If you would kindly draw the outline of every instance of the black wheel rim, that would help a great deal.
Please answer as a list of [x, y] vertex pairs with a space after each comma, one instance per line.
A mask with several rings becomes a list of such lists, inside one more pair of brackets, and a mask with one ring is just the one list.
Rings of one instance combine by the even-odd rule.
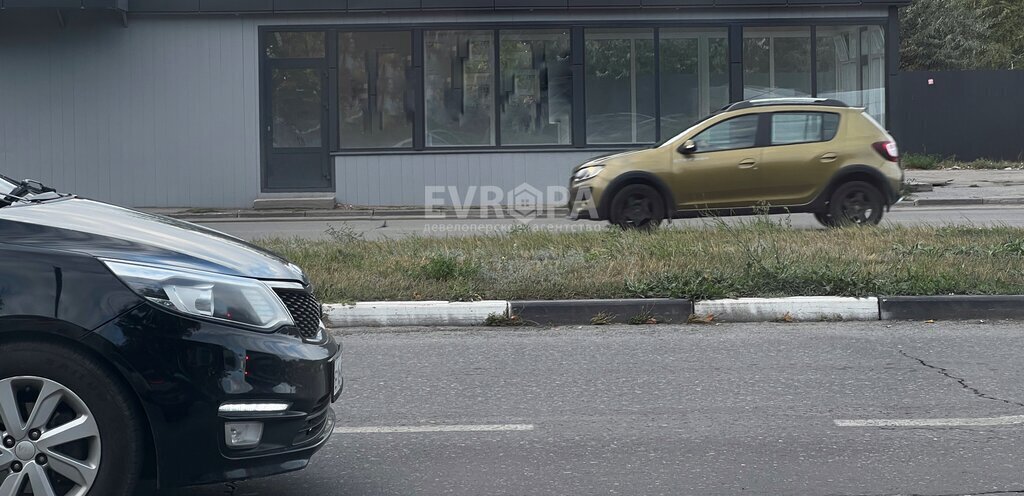
[[633, 227], [646, 227], [651, 225], [654, 220], [654, 205], [652, 199], [646, 195], [638, 193], [631, 195], [627, 198], [622, 211], [622, 220], [625, 225]]
[[866, 224], [870, 223], [874, 216], [877, 208], [871, 198], [869, 192], [861, 189], [855, 189], [848, 192], [840, 201], [840, 206], [843, 217], [847, 222], [854, 224]]

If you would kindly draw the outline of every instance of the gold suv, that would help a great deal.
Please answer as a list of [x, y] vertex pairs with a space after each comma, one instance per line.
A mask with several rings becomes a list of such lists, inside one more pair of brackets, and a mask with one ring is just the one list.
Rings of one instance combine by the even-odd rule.
[[717, 215], [748, 215], [760, 212], [777, 213], [812, 213], [823, 225], [879, 224], [884, 211], [900, 200], [903, 175], [894, 138], [862, 108], [852, 108], [835, 99], [786, 99], [745, 100], [731, 105], [702, 120], [680, 134], [655, 147], [597, 158], [574, 168], [570, 182], [570, 219], [608, 220], [624, 228], [646, 228], [656, 226], [664, 219]]

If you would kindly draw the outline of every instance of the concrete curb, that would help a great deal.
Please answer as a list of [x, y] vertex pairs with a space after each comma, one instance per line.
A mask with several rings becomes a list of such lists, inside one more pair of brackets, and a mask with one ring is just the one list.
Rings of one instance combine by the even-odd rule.
[[[488, 211], [485, 216], [483, 211], [475, 208], [460, 213], [450, 209], [438, 210], [429, 210], [422, 208], [361, 208], [359, 209], [317, 209], [305, 210], [299, 209], [279, 210], [230, 210], [203, 212], [170, 212], [163, 215], [182, 220], [197, 222], [217, 221], [222, 222], [247, 221], [253, 222], [263, 220], [273, 221], [282, 220], [365, 220], [385, 219], [470, 220], [494, 220], [519, 218], [519, 214], [507, 208], [502, 209], [498, 217], [494, 211]], [[547, 208], [540, 213], [541, 217], [564, 218], [569, 214], [568, 209], [563, 207]]]
[[658, 323], [685, 323], [693, 312], [693, 304], [690, 300], [676, 299], [616, 299], [598, 300], [559, 300], [551, 301], [539, 300], [510, 302], [511, 313], [523, 321], [529, 323], [562, 325], [581, 324], [590, 324], [596, 320], [600, 320], [604, 323], [627, 323], [635, 319], [651, 319]]
[[490, 315], [507, 316], [509, 311], [508, 301], [490, 301], [473, 302], [420, 301], [364, 302], [345, 304], [325, 305], [325, 320], [328, 327], [376, 327], [399, 326], [475, 326], [482, 325]]
[[745, 298], [691, 302], [685, 299], [645, 299], [492, 301], [464, 302], [428, 301], [364, 302], [353, 304], [325, 305], [326, 322], [329, 327], [474, 326], [483, 325], [489, 316], [516, 317], [523, 323], [541, 325], [590, 325], [596, 323], [621, 324], [647, 317], [658, 323], [686, 323], [692, 314], [707, 322], [738, 322], [923, 320], [1024, 319], [1024, 295], [1004, 296], [948, 296], [856, 298], [836, 297]]
[[751, 298], [716, 300], [696, 302], [694, 313], [698, 316], [714, 316], [714, 321], [733, 322], [763, 322], [789, 320], [798, 321], [820, 321], [825, 320], [848, 321], [879, 321], [879, 309], [878, 298], [808, 297], [792, 297], [790, 298]]
[[934, 320], [1013, 319], [1024, 319], [1024, 296], [1010, 295], [1012, 296], [919, 296], [885, 297], [879, 299], [880, 319], [885, 320]]
[[[450, 210], [440, 211], [428, 211], [424, 209], [367, 209], [276, 210], [228, 210], [197, 213], [193, 212], [175, 212], [164, 214], [170, 217], [193, 222], [237, 222], [241, 221], [256, 222], [260, 221], [299, 220], [354, 220], [401, 219], [454, 220], [458, 219], [485, 220], [497, 220], [492, 212], [487, 217], [478, 211], [458, 214]], [[994, 197], [992, 198], [971, 198], [925, 199], [908, 200], [899, 204], [895, 208], [950, 206], [1015, 205], [1024, 205], [1024, 197]], [[568, 215], [568, 209], [557, 208], [546, 211], [541, 215], [561, 218]], [[515, 219], [515, 213], [503, 210], [501, 219]]]

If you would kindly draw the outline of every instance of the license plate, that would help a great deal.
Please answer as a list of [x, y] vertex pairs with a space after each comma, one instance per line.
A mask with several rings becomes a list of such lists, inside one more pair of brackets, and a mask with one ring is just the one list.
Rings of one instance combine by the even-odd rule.
[[335, 399], [339, 396], [343, 386], [343, 379], [342, 362], [340, 356], [333, 361], [333, 393], [332, 398]]

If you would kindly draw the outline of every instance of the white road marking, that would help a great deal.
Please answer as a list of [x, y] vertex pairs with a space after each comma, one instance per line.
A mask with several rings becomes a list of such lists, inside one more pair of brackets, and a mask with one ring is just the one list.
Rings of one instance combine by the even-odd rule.
[[530, 424], [492, 424], [490, 425], [433, 425], [411, 426], [381, 426], [359, 427], [336, 427], [333, 432], [337, 434], [360, 434], [383, 433], [422, 433], [445, 432], [486, 432], [509, 431], [533, 431], [534, 425]]
[[926, 419], [879, 419], [857, 420], [833, 420], [836, 425], [842, 427], [948, 427], [971, 426], [994, 426], [1024, 424], [1024, 414], [1015, 416], [1008, 416], [984, 418], [948, 418]]

